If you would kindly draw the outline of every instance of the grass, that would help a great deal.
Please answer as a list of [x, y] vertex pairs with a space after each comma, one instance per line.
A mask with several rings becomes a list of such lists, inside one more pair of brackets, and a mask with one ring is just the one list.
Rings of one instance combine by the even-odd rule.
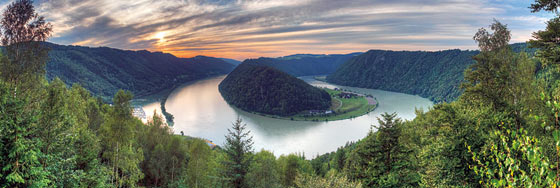
[[331, 89], [323, 88], [325, 90], [331, 95], [331, 107], [330, 109], [335, 113], [329, 114], [313, 115], [309, 115], [307, 111], [291, 116], [275, 116], [271, 115], [259, 114], [269, 117], [283, 119], [287, 119], [297, 121], [333, 121], [338, 120], [349, 119], [361, 116], [367, 114], [375, 109], [378, 105], [369, 105], [367, 100], [365, 96], [360, 96], [349, 98], [339, 98], [338, 95], [343, 91], [336, 91]]

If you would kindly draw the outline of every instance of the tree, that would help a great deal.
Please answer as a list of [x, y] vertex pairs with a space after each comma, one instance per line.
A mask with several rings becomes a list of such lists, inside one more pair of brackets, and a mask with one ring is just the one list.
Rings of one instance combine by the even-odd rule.
[[210, 170], [209, 168], [208, 161], [211, 157], [212, 153], [211, 148], [207, 145], [205, 141], [199, 139], [195, 139], [190, 142], [189, 150], [190, 156], [189, 162], [187, 166], [188, 182], [189, 187], [197, 188], [202, 187], [210, 187], [210, 179], [208, 178]]
[[446, 103], [434, 105], [430, 111], [426, 112], [418, 111], [414, 120], [406, 123], [402, 131], [401, 141], [403, 145], [414, 150], [413, 156], [408, 157], [416, 164], [422, 187], [459, 187], [464, 186], [469, 187], [475, 187], [479, 184], [475, 174], [468, 166], [473, 164], [472, 160], [472, 156], [467, 149], [466, 144], [472, 146], [473, 151], [479, 151], [485, 141], [484, 137], [485, 133], [481, 131], [477, 122], [482, 122], [488, 117], [475, 116], [473, 112], [465, 109], [457, 102], [449, 104]]
[[531, 6], [529, 7], [533, 13], [543, 10], [550, 12], [557, 12], [558, 6], [560, 6], [560, 2], [557, 0], [535, 0], [535, 3], [531, 4]]
[[53, 146], [62, 143], [61, 141], [65, 140], [65, 136], [61, 135], [64, 131], [68, 131], [68, 130], [71, 125], [68, 120], [70, 115], [66, 112], [67, 102], [66, 86], [60, 79], [56, 78], [55, 80], [51, 82], [47, 88], [47, 95], [45, 96], [40, 109], [41, 113], [39, 119], [39, 126], [37, 130], [38, 135], [41, 139], [43, 143], [41, 150], [45, 155], [49, 155]]
[[104, 149], [103, 154], [104, 159], [108, 162], [111, 167], [111, 183], [115, 186], [119, 187], [126, 186], [135, 186], [138, 181], [143, 177], [143, 175], [138, 166], [143, 159], [142, 151], [141, 148], [137, 147], [133, 141], [135, 140], [136, 133], [134, 129], [138, 120], [133, 117], [130, 102], [132, 98], [132, 94], [119, 89], [113, 100], [113, 105], [105, 122], [102, 126], [102, 141]]
[[276, 158], [273, 153], [265, 150], [261, 150], [261, 151], [255, 154], [253, 158], [253, 161], [250, 166], [247, 176], [247, 184], [249, 187], [260, 188], [272, 188], [280, 186], [279, 175], [279, 171], [277, 167]]
[[303, 174], [305, 175], [298, 175], [295, 183], [297, 188], [359, 188], [363, 186], [358, 182], [351, 182], [347, 177], [333, 174], [332, 172], [325, 177], [324, 178], [316, 176]]
[[[542, 148], [538, 146], [539, 139], [527, 135], [527, 131], [523, 129], [515, 130], [507, 128], [507, 123], [502, 122], [500, 126], [504, 126], [504, 129], [493, 131], [491, 135], [496, 138], [490, 141], [490, 146], [479, 152], [472, 152], [470, 146], [468, 149], [473, 155], [472, 159], [477, 163], [472, 166], [473, 171], [482, 178], [481, 183], [485, 187], [556, 187], [560, 185], [560, 174], [553, 168], [557, 168], [547, 157], [544, 153]], [[556, 132], [554, 138], [556, 147], [560, 147], [560, 132]]]
[[490, 33], [484, 28], [480, 28], [473, 38], [478, 44], [479, 48], [481, 52], [485, 52], [494, 51], [507, 47], [511, 38], [511, 32], [507, 29], [507, 25], [505, 25], [494, 19], [494, 23], [489, 27], [495, 32]]
[[[155, 187], [177, 185], [187, 185], [186, 181], [177, 182], [186, 172], [188, 156], [189, 142], [180, 137], [174, 136], [171, 130], [165, 122], [165, 119], [154, 111], [152, 119], [148, 120], [147, 124], [138, 126], [139, 134], [137, 142], [142, 148], [144, 159], [140, 164], [141, 170], [144, 174], [144, 177], [139, 184], [146, 186], [151, 186]], [[206, 155], [199, 160], [207, 160]], [[202, 144], [210, 150], [210, 148], [204, 143]], [[203, 169], [199, 172], [205, 172]]]
[[246, 183], [245, 181], [247, 172], [249, 168], [251, 162], [252, 144], [253, 146], [252, 136], [250, 136], [250, 131], [245, 131], [246, 124], [242, 124], [242, 121], [239, 117], [233, 125], [232, 129], [228, 129], [228, 135], [226, 135], [226, 142], [224, 145], [224, 151], [227, 155], [227, 159], [224, 165], [226, 169], [226, 174], [229, 179], [232, 186], [238, 188], [245, 187]]
[[545, 30], [541, 31], [537, 31], [533, 33], [534, 39], [530, 39], [528, 43], [529, 43], [529, 47], [533, 48], [537, 48], [539, 49], [536, 54], [536, 56], [543, 64], [548, 66], [553, 65], [556, 69], [560, 60], [560, 17], [557, 17], [547, 21], [547, 25]]
[[0, 82], [0, 142], [2, 147], [0, 149], [0, 187], [47, 187], [50, 181], [47, 177], [47, 173], [43, 168], [38, 159], [41, 154], [34, 141], [32, 135], [32, 125], [37, 120], [30, 112], [23, 109], [26, 104], [25, 100], [18, 99], [13, 96], [10, 89], [4, 83]]
[[481, 52], [473, 58], [476, 62], [465, 71], [465, 81], [462, 85], [466, 92], [460, 97], [471, 105], [484, 104], [490, 108], [496, 113], [500, 113], [506, 117], [515, 118], [515, 125], [519, 127], [524, 124], [530, 110], [522, 105], [533, 105], [537, 103], [537, 89], [533, 85], [535, 70], [535, 65], [525, 53], [518, 54], [514, 53], [508, 43], [511, 38], [511, 34], [506, 25], [494, 20], [494, 22], [490, 27], [495, 32], [489, 33], [483, 28], [479, 29], [473, 38], [478, 44]]
[[296, 178], [301, 171], [300, 169], [301, 167], [300, 162], [301, 158], [294, 154], [291, 154], [287, 156], [281, 156], [278, 160], [279, 165], [281, 170], [281, 176], [282, 184], [286, 187], [288, 187], [295, 186], [295, 182]]
[[44, 76], [46, 61], [48, 57], [48, 49], [40, 43], [47, 40], [51, 36], [52, 30], [52, 25], [45, 20], [43, 16], [40, 16], [36, 13], [31, 0], [18, 0], [8, 5], [0, 22], [0, 27], [2, 34], [2, 45], [6, 47], [7, 59], [10, 61], [2, 61], [0, 72], [0, 76], [14, 88], [13, 95], [17, 97], [19, 92], [25, 95], [30, 95], [34, 93], [26, 91], [36, 88]]
[[508, 47], [508, 43], [511, 36], [510, 32], [506, 26], [495, 20], [495, 22], [490, 26], [495, 32], [491, 34], [486, 31], [486, 29], [482, 28], [477, 32], [473, 38], [478, 43], [481, 53], [475, 56], [476, 63], [472, 65], [465, 72], [465, 82], [462, 86], [465, 90], [463, 98], [484, 103], [497, 110], [504, 110], [506, 103], [504, 100], [505, 87], [509, 71], [503, 70], [506, 66], [505, 65], [511, 61], [511, 51]]
[[402, 123], [400, 119], [396, 117], [395, 113], [391, 114], [383, 113], [382, 118], [378, 118], [379, 125], [376, 133], [370, 133], [363, 141], [359, 142], [355, 150], [350, 153], [347, 164], [347, 171], [351, 179], [361, 181], [364, 186], [373, 187], [418, 186], [418, 176], [410, 161], [408, 160], [410, 151], [403, 147], [400, 140]]
[[344, 169], [344, 167], [346, 159], [346, 152], [344, 148], [343, 147], [339, 147], [341, 148], [338, 148], [336, 152], [335, 151], [334, 161], [333, 165], [336, 170], [340, 172]]

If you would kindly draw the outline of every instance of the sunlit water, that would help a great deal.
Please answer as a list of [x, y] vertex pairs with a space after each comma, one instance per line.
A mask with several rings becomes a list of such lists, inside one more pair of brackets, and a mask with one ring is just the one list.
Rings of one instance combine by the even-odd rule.
[[[365, 94], [371, 94], [378, 99], [379, 105], [377, 109], [369, 114], [352, 119], [325, 122], [292, 121], [271, 118], [245, 112], [232, 107], [223, 99], [218, 90], [218, 85], [226, 76], [220, 76], [187, 84], [174, 90], [170, 95], [166, 103], [166, 109], [175, 116], [174, 132], [178, 134], [182, 131], [187, 135], [208, 139], [219, 145], [223, 145], [225, 140], [224, 136], [228, 133], [227, 129], [231, 126], [238, 116], [247, 124], [247, 128], [253, 137], [255, 151], [259, 151], [263, 148], [279, 155], [299, 152], [311, 157], [333, 151], [350, 141], [356, 141], [365, 137], [373, 124], [378, 124], [376, 119], [382, 112], [397, 112], [399, 117], [409, 120], [415, 117], [415, 108], [427, 110], [433, 103], [427, 99], [412, 95], [378, 90], [339, 86], [315, 80], [311, 77], [300, 78], [315, 86], [333, 88], [337, 87], [347, 89]], [[153, 114], [153, 109], [159, 107], [159, 103], [145, 105], [145, 110], [149, 115]]]

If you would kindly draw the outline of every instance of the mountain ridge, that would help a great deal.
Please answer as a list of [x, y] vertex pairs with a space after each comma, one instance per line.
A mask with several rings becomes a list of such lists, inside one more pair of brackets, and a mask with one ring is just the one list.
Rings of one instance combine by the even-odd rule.
[[[327, 77], [328, 82], [336, 84], [349, 86], [384, 90], [405, 93], [420, 96], [431, 100], [437, 103], [455, 101], [462, 92], [460, 85], [464, 81], [463, 73], [475, 61], [471, 58], [478, 54], [479, 50], [468, 50], [450, 49], [452, 50], [428, 51], [403, 51], [381, 50], [370, 50], [349, 60], [339, 67], [337, 71]], [[526, 43], [511, 44], [512, 50], [518, 52], [524, 51], [533, 54], [536, 49], [528, 49]]]
[[51, 49], [49, 52], [49, 60], [46, 66], [46, 73], [47, 79], [51, 80], [58, 76], [61, 79], [68, 85], [78, 83], [95, 95], [98, 95], [105, 99], [110, 99], [113, 94], [120, 89], [130, 90], [137, 96], [146, 96], [182, 83], [211, 76], [228, 74], [235, 66], [220, 59], [211, 57], [202, 56], [198, 56], [191, 58], [180, 58], [168, 53], [158, 52], [150, 52], [146, 50], [124, 50], [106, 47], [89, 47], [69, 45], [60, 45], [52, 43], [44, 43]]

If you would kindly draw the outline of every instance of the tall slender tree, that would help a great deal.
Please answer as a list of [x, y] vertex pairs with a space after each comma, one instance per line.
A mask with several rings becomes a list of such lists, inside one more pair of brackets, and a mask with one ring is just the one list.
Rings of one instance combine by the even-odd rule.
[[31, 112], [24, 110], [25, 102], [16, 98], [11, 94], [11, 90], [4, 83], [0, 82], [0, 124], [2, 128], [0, 128], [0, 144], [1, 142], [0, 154], [1, 158], [0, 163], [0, 187], [46, 187], [51, 182], [47, 178], [47, 173], [39, 162], [38, 157], [41, 155], [31, 134], [32, 124], [35, 123], [36, 119]]
[[46, 63], [48, 56], [48, 49], [40, 43], [47, 40], [52, 35], [52, 25], [46, 21], [44, 17], [38, 15], [35, 11], [32, 0], [17, 0], [7, 7], [0, 22], [0, 28], [2, 35], [1, 39], [2, 45], [6, 47], [5, 51], [9, 61], [2, 61], [0, 72], [0, 76], [14, 88], [13, 95], [17, 97], [19, 93], [27, 95], [35, 94], [35, 92], [27, 92], [28, 90], [36, 88], [44, 76]]
[[251, 154], [253, 151], [252, 144], [253, 146], [252, 136], [250, 136], [250, 131], [245, 131], [246, 127], [246, 124], [242, 124], [242, 121], [239, 117], [233, 125], [232, 129], [228, 129], [228, 135], [226, 135], [226, 142], [224, 146], [224, 150], [227, 155], [227, 159], [224, 165], [226, 168], [226, 175], [229, 179], [232, 186], [237, 188], [246, 187], [245, 176], [249, 168], [251, 161]]
[[143, 178], [143, 174], [139, 168], [139, 164], [143, 159], [143, 157], [141, 149], [137, 147], [133, 141], [135, 140], [135, 123], [130, 102], [133, 96], [132, 93], [119, 90], [113, 100], [113, 108], [109, 111], [109, 116], [102, 126], [102, 140], [105, 150], [103, 155], [108, 162], [112, 169], [111, 178], [111, 182], [115, 187], [130, 186], [135, 186], [140, 179]]

